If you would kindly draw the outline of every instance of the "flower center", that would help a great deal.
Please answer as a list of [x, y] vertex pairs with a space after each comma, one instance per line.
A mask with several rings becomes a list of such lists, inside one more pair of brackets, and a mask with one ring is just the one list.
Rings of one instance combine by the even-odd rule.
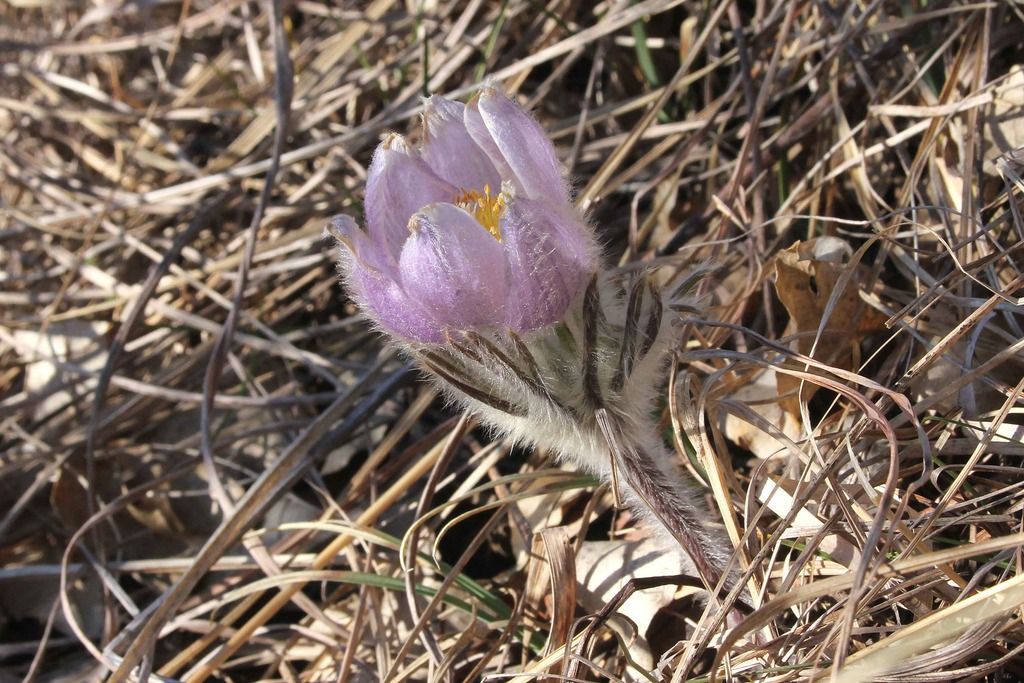
[[463, 189], [460, 195], [455, 198], [455, 204], [472, 214], [483, 228], [487, 230], [496, 240], [501, 241], [500, 220], [506, 206], [506, 200], [503, 193], [492, 195], [489, 185], [484, 185], [483, 192]]

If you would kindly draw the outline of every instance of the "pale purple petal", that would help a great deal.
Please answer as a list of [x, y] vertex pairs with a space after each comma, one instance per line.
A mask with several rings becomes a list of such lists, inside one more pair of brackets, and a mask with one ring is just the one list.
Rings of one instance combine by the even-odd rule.
[[454, 329], [499, 326], [505, 321], [505, 261], [502, 245], [466, 211], [452, 204], [433, 204], [416, 215], [413, 220], [414, 232], [407, 242], [401, 254], [400, 265], [403, 286], [412, 298], [421, 302], [444, 326]]
[[511, 168], [493, 139], [474, 101], [467, 106], [465, 106], [463, 114], [465, 127], [470, 136], [479, 148], [483, 150], [497, 171], [503, 179], [514, 180], [514, 175]]
[[511, 202], [502, 219], [501, 228], [508, 266], [507, 326], [518, 332], [526, 332], [554, 322], [564, 317], [567, 309], [597, 268], [597, 247], [582, 225], [567, 211], [559, 211], [542, 202], [522, 198]]
[[385, 247], [372, 240], [366, 232], [360, 229], [354, 220], [349, 215], [338, 215], [332, 219], [330, 232], [340, 243], [342, 247], [341, 257], [354, 259], [361, 265], [376, 270], [394, 274], [397, 269], [397, 260], [389, 253]]
[[476, 144], [466, 129], [464, 118], [465, 105], [435, 95], [426, 101], [424, 116], [425, 143], [422, 152], [422, 158], [437, 175], [456, 187], [466, 190], [481, 190], [488, 185], [495, 194], [501, 190], [501, 177], [486, 153]]
[[566, 197], [566, 186], [555, 150], [543, 128], [526, 112], [500, 92], [493, 88], [484, 88], [474, 105], [495, 146], [511, 170], [518, 185], [529, 198]]
[[387, 333], [411, 340], [435, 343], [443, 341], [442, 326], [418, 303], [411, 300], [402, 289], [394, 260], [366, 235], [349, 216], [342, 215], [333, 218], [331, 234], [339, 240], [338, 259], [341, 270], [351, 296], [362, 311]]
[[423, 160], [414, 153], [400, 136], [392, 135], [386, 138], [376, 150], [368, 174], [365, 208], [366, 218], [371, 238], [386, 248], [396, 259], [408, 235], [408, 223], [413, 214], [431, 203], [452, 201], [459, 193], [457, 188], [438, 177]]
[[407, 294], [398, 281], [380, 272], [357, 266], [348, 278], [349, 285], [357, 302], [365, 313], [370, 317], [385, 331], [391, 334], [408, 340], [431, 343], [440, 343], [444, 341], [443, 327], [429, 311]]

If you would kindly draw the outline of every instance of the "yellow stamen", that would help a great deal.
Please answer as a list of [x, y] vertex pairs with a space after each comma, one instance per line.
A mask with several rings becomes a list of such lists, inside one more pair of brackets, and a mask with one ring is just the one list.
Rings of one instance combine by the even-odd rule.
[[500, 220], [506, 205], [506, 201], [503, 194], [492, 195], [489, 185], [485, 184], [482, 193], [476, 190], [465, 190], [455, 199], [455, 203], [473, 215], [481, 225], [498, 240], [501, 241]]

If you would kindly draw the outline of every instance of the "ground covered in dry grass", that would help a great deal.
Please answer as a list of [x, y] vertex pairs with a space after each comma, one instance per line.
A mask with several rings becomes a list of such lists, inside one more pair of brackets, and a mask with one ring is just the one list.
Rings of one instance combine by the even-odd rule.
[[[1024, 439], [1023, 174], [1024, 118], [1024, 6], [1010, 1], [519, 0], [320, 2], [4, 0], [0, 13], [0, 680], [366, 681], [559, 680], [1024, 680]], [[369, 154], [385, 130], [415, 133], [424, 93], [466, 98], [487, 75], [528, 106], [551, 133], [613, 265], [715, 266], [701, 287], [705, 309], [680, 312], [681, 342], [661, 406], [663, 431], [724, 521], [747, 593], [720, 596], [750, 604], [745, 621], [725, 627], [721, 602], [706, 600], [693, 578], [625, 580], [678, 573], [670, 558], [645, 551], [643, 534], [604, 486], [499, 440], [449, 410], [411, 366], [368, 330], [340, 288], [322, 230], [333, 213], [359, 213]]]

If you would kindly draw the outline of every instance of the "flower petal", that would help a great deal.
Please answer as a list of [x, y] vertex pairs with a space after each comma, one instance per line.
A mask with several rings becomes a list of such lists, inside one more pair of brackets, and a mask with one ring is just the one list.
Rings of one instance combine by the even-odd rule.
[[376, 149], [368, 174], [365, 209], [368, 231], [372, 239], [383, 247], [396, 258], [408, 236], [408, 223], [413, 214], [431, 203], [451, 201], [458, 193], [457, 188], [438, 177], [425, 162], [410, 149], [401, 136], [389, 134]]
[[442, 327], [420, 304], [411, 300], [402, 289], [398, 279], [396, 264], [361, 230], [349, 216], [342, 215], [334, 218], [329, 232], [338, 240], [339, 246], [337, 254], [341, 273], [351, 296], [362, 312], [387, 333], [410, 340], [436, 343], [444, 341]]
[[493, 88], [484, 88], [477, 99], [469, 106], [476, 109], [491, 139], [521, 188], [528, 197], [538, 199], [566, 196], [567, 189], [554, 148], [543, 128], [526, 112], [502, 93]]
[[514, 173], [493, 139], [481, 115], [475, 102], [464, 107], [463, 114], [465, 127], [469, 135], [481, 150], [483, 150], [501, 177], [510, 180], [514, 178]]
[[476, 144], [466, 128], [464, 121], [465, 105], [437, 96], [428, 98], [425, 105], [424, 122], [425, 143], [421, 153], [423, 159], [437, 175], [456, 187], [465, 190], [481, 190], [487, 185], [496, 193], [501, 189], [501, 177], [486, 153]]
[[505, 321], [505, 261], [502, 245], [466, 211], [452, 204], [438, 203], [427, 207], [413, 218], [414, 229], [401, 254], [400, 267], [403, 286], [413, 299], [417, 300], [446, 327], [454, 329], [499, 326]]
[[440, 343], [444, 341], [443, 326], [418, 302], [408, 295], [397, 281], [382, 273], [358, 266], [349, 278], [349, 284], [361, 309], [368, 315], [385, 331], [393, 335], [410, 340], [431, 343]]
[[501, 223], [501, 228], [508, 266], [508, 296], [506, 304], [506, 325], [518, 332], [528, 332], [561, 319], [576, 296], [581, 291], [597, 268], [597, 246], [582, 224], [567, 211], [560, 211], [544, 203], [520, 197], [507, 207]]
[[395, 261], [384, 247], [375, 242], [365, 231], [361, 230], [354, 220], [350, 216], [342, 214], [333, 217], [327, 232], [338, 241], [341, 250], [338, 255], [344, 265], [347, 259], [353, 259], [362, 265], [378, 271], [393, 272], [397, 269]]

